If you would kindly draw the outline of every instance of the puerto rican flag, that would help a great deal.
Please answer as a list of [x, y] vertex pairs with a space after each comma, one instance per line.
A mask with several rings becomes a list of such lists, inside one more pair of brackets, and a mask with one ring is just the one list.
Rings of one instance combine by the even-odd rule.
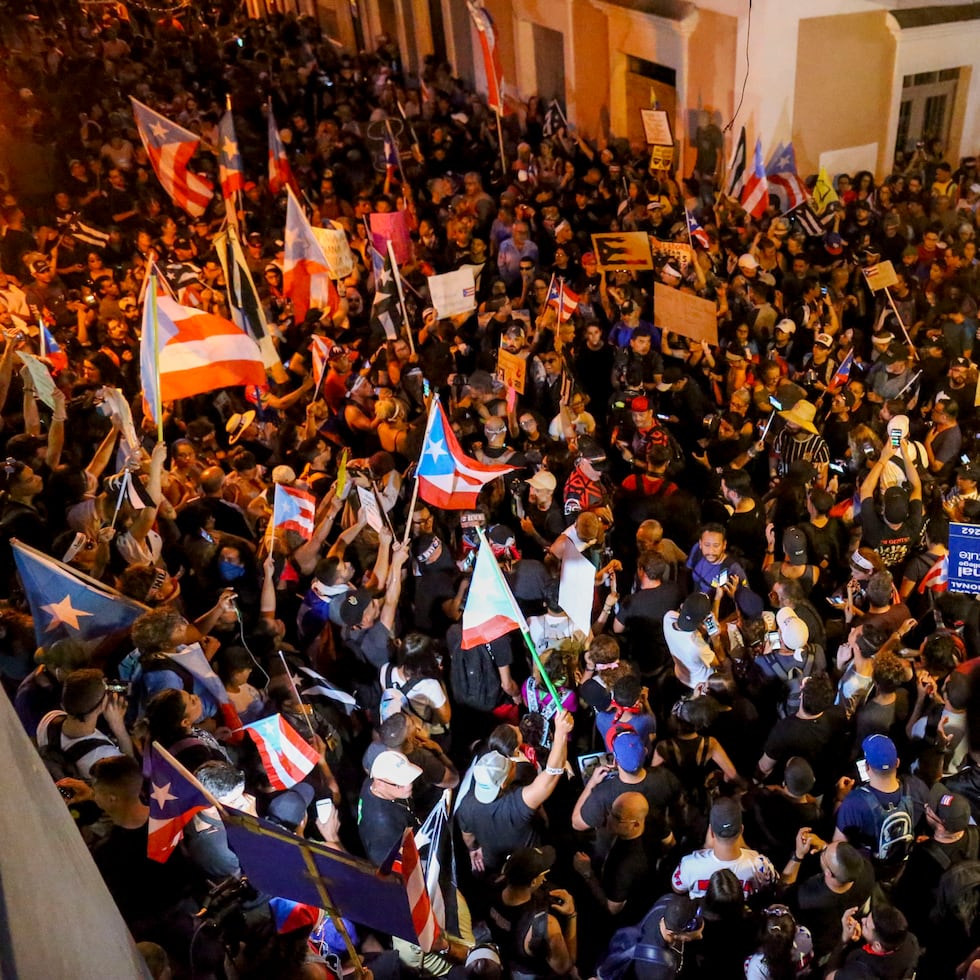
[[284, 294], [292, 300], [295, 323], [302, 323], [310, 308], [329, 309], [331, 302], [331, 283], [327, 259], [292, 189], [288, 191], [285, 233], [284, 271]]
[[483, 64], [487, 85], [487, 103], [491, 111], [500, 115], [504, 114], [503, 76], [496, 28], [490, 15], [483, 5], [472, 0], [467, 0], [470, 15], [479, 36]]
[[854, 352], [852, 348], [848, 353], [837, 369], [828, 386], [828, 390], [832, 392], [842, 387], [848, 382], [851, 369], [854, 357]]
[[275, 195], [288, 187], [294, 194], [299, 195], [300, 191], [287, 157], [274, 116], [270, 99], [268, 107], [268, 181], [270, 192]]
[[710, 246], [710, 241], [708, 236], [704, 229], [699, 223], [691, 212], [685, 209], [685, 213], [689, 235], [691, 239], [706, 249]]
[[793, 146], [791, 142], [787, 144], [779, 143], [766, 166], [766, 173], [770, 191], [778, 196], [781, 210], [785, 213], [806, 202], [809, 196], [805, 185], [798, 175]]
[[400, 874], [403, 879], [412, 915], [413, 925], [417, 934], [419, 947], [424, 951], [431, 951], [440, 936], [440, 928], [427, 889], [424, 871], [412, 829], [408, 828], [404, 832], [400, 847], [393, 855], [388, 858], [378, 873], [388, 873], [388, 868], [392, 872]]
[[52, 375], [56, 375], [68, 367], [68, 357], [52, 335], [43, 318], [39, 318], [39, 344], [40, 356], [49, 362]]
[[917, 588], [918, 594], [924, 594], [928, 588], [935, 592], [944, 592], [948, 590], [948, 567], [949, 559], [947, 554], [938, 559], [923, 577]]
[[386, 132], [384, 139], [384, 160], [386, 167], [386, 177], [389, 182], [394, 178], [400, 167], [400, 159], [397, 146], [390, 132]]
[[175, 761], [154, 742], [150, 747], [149, 768], [150, 791], [147, 857], [161, 863], [165, 863], [183, 836], [185, 827], [196, 814], [212, 805], [201, 789]]
[[527, 632], [528, 625], [500, 569], [491, 547], [482, 534], [480, 545], [462, 618], [462, 634], [461, 645], [463, 649], [470, 649], [481, 644], [490, 643], [516, 629]]
[[216, 315], [179, 304], [171, 298], [158, 295], [154, 275], [148, 277], [151, 284], [145, 300], [141, 340], [140, 363], [144, 396], [155, 422], [160, 416], [162, 403], [180, 399], [226, 387], [255, 385], [264, 386], [266, 382], [265, 368], [259, 346], [235, 324]]
[[235, 193], [243, 190], [244, 182], [242, 162], [233, 122], [232, 114], [229, 109], [223, 114], [218, 127], [219, 159], [219, 174], [222, 193], [225, 198], [232, 198]]
[[278, 790], [286, 790], [300, 782], [312, 771], [319, 759], [319, 754], [302, 737], [281, 714], [276, 714], [243, 727], [255, 743], [271, 786]]
[[177, 205], [194, 217], [204, 214], [214, 192], [209, 182], [189, 169], [190, 161], [198, 150], [200, 141], [198, 136], [165, 118], [137, 100], [130, 98], [138, 131], [154, 170], [162, 186]]
[[755, 148], [753, 168], [746, 178], [740, 201], [744, 210], [757, 219], [762, 216], [769, 204], [768, 195], [768, 184], [762, 158], [761, 139], [757, 139]]
[[312, 370], [315, 386], [319, 388], [326, 369], [330, 350], [334, 346], [333, 342], [326, 338], [318, 335], [311, 335]]
[[476, 507], [479, 493], [484, 485], [494, 479], [512, 472], [514, 467], [482, 463], [467, 456], [463, 452], [438, 399], [434, 399], [431, 406], [421, 455], [415, 472], [419, 483], [419, 496], [430, 505], [447, 509], [472, 509]]
[[295, 531], [308, 541], [312, 536], [315, 522], [316, 498], [310, 493], [276, 483], [274, 492], [273, 513], [273, 525], [276, 530]]
[[546, 305], [557, 309], [559, 323], [567, 322], [577, 311], [581, 298], [562, 282], [558, 282], [553, 275], [551, 282]]

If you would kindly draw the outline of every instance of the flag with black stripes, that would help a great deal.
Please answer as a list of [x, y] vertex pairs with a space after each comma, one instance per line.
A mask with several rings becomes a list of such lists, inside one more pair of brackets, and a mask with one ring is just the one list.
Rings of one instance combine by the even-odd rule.
[[794, 220], [798, 227], [809, 236], [819, 236], [824, 234], [825, 229], [819, 218], [813, 211], [808, 203], [803, 203], [789, 213], [789, 217]]
[[728, 177], [725, 192], [727, 196], [736, 200], [740, 200], [745, 178], [747, 158], [746, 139], [746, 133], [743, 125], [733, 155], [728, 167]]
[[556, 134], [560, 128], [567, 126], [567, 122], [557, 100], [553, 99], [547, 109], [545, 113], [542, 125], [542, 133], [545, 138], [550, 138]]
[[397, 339], [400, 335], [404, 322], [395, 278], [398, 274], [398, 270], [393, 268], [388, 254], [383, 254], [372, 247], [371, 252], [375, 283], [375, 294], [371, 311], [371, 321], [373, 325], [381, 328], [388, 340]]
[[66, 229], [77, 241], [101, 249], [106, 247], [110, 237], [109, 233], [91, 226], [81, 221], [77, 214], [74, 214], [68, 222]]

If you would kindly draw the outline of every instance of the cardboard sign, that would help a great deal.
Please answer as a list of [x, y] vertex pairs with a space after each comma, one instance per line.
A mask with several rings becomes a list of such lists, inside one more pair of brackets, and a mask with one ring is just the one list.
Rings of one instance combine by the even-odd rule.
[[666, 146], [656, 145], [652, 149], [649, 167], [650, 170], [669, 170], [673, 166], [674, 146]]
[[431, 299], [440, 319], [472, 312], [476, 307], [476, 289], [472, 266], [465, 266], [459, 269], [445, 274], [427, 277]]
[[663, 257], [679, 267], [679, 271], [684, 272], [694, 260], [694, 254], [689, 244], [685, 243], [662, 241], [650, 235], [650, 246], [655, 255]]
[[521, 394], [525, 393], [527, 362], [522, 358], [500, 347], [498, 354], [497, 370], [496, 375], [498, 379]]
[[356, 486], [359, 503], [359, 517], [365, 521], [367, 525], [379, 533], [384, 527], [377, 499], [372, 489]]
[[664, 330], [700, 341], [704, 340], [713, 346], [718, 344], [716, 306], [713, 301], [673, 289], [661, 283], [654, 283], [654, 324]]
[[343, 279], [350, 275], [354, 268], [355, 264], [345, 231], [340, 227], [312, 228], [315, 237], [323, 250], [332, 279]]
[[886, 260], [875, 265], [866, 267], [862, 270], [869, 287], [875, 292], [897, 284], [898, 278], [892, 262]]
[[654, 267], [651, 253], [649, 236], [643, 232], [618, 232], [592, 235], [593, 247], [597, 262], [597, 267], [601, 270], [627, 269], [632, 270], [648, 270]]
[[980, 526], [968, 524], [951, 523], [949, 527], [948, 586], [949, 592], [980, 594]]
[[670, 127], [668, 115], [665, 110], [649, 109], [641, 109], [640, 112], [647, 144], [652, 146], [656, 145], [673, 147], [674, 142]]

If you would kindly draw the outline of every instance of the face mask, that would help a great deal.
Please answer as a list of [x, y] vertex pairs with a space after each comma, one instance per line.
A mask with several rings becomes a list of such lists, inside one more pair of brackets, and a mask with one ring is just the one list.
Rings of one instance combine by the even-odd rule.
[[218, 566], [219, 573], [223, 581], [233, 581], [239, 579], [245, 575], [245, 569], [243, 566], [234, 564], [226, 561], [219, 561]]

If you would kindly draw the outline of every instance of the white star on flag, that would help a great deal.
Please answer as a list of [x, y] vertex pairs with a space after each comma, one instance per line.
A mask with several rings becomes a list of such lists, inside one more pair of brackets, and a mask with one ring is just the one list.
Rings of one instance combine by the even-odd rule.
[[160, 122], [156, 122], [151, 128], [151, 132], [160, 140], [163, 141], [166, 136], [166, 128]]
[[223, 144], [222, 149], [224, 154], [229, 158], [234, 156], [236, 148], [234, 143], [230, 139], [226, 139]]
[[[156, 803], [159, 808], [163, 810], [167, 802], [177, 799], [177, 797], [169, 793], [171, 782], [163, 786], [157, 786], [154, 782], [153, 787], [153, 792], [149, 794]], [[180, 839], [179, 834], [174, 843]]]
[[72, 606], [70, 595], [66, 595], [60, 602], [41, 605], [42, 610], [49, 614], [53, 618], [46, 628], [46, 632], [51, 631], [63, 624], [77, 631], [81, 628], [79, 624], [79, 617], [86, 616], [92, 616], [93, 614], [80, 609], [76, 609]]
[[429, 455], [433, 461], [438, 461], [440, 457], [447, 454], [442, 440], [429, 440], [426, 444], [424, 453]]

